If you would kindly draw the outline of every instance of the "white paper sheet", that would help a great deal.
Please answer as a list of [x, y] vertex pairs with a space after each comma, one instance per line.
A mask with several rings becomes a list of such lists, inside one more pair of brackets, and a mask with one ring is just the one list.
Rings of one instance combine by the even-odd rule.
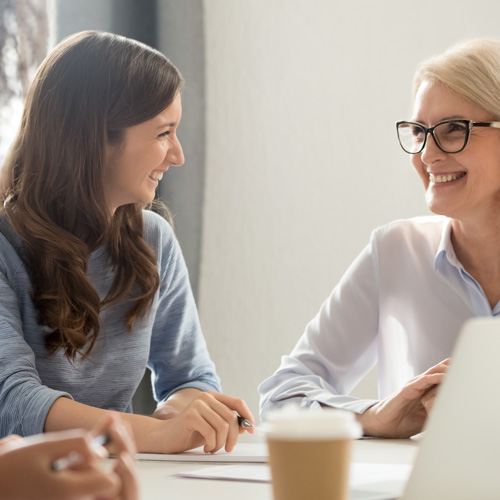
[[228, 453], [223, 450], [220, 450], [214, 454], [208, 454], [203, 451], [203, 447], [198, 448], [185, 452], [177, 454], [154, 454], [140, 453], [135, 456], [139, 460], [162, 461], [202, 462], [237, 463], [263, 463], [267, 462], [267, 446], [263, 443], [238, 443], [232, 452]]
[[[404, 485], [408, 479], [412, 469], [412, 465], [402, 464], [384, 464], [362, 463], [352, 463], [350, 473], [350, 487], [357, 489], [373, 489], [374, 486], [391, 484], [395, 486], [395, 490], [402, 492]], [[190, 478], [254, 482], [261, 482], [265, 483], [270, 482], [271, 478], [270, 467], [265, 464], [248, 464], [246, 465], [227, 465], [207, 467], [187, 472], [182, 472], [177, 474], [178, 476]]]
[[208, 479], [234, 481], [251, 482], [260, 482], [265, 483], [271, 481], [271, 475], [269, 466], [262, 464], [248, 464], [246, 465], [227, 465], [206, 467], [202, 469], [198, 469], [191, 471], [178, 473], [177, 475], [181, 477], [201, 479]]

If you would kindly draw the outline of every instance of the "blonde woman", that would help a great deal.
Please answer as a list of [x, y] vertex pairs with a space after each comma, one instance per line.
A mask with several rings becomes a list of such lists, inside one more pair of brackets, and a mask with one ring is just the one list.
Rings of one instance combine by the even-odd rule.
[[[310, 323], [290, 356], [285, 356], [278, 371], [260, 385], [262, 413], [290, 399], [304, 406], [330, 406], [356, 412], [366, 434], [375, 436], [408, 437], [421, 431], [446, 371], [448, 360], [463, 322], [470, 317], [499, 315], [500, 311], [500, 90], [500, 41], [491, 39], [474, 39], [460, 44], [420, 65], [415, 74], [413, 114], [408, 120], [397, 123], [398, 139], [423, 183], [428, 208], [437, 215], [393, 222], [374, 231], [369, 244], [348, 270], [316, 316]], [[355, 385], [377, 362], [379, 369], [379, 400], [358, 400], [348, 395]]]

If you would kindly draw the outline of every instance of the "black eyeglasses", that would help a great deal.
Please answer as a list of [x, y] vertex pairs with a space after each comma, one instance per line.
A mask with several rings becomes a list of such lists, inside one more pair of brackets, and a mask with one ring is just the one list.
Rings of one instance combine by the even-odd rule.
[[396, 125], [399, 143], [404, 151], [410, 154], [417, 154], [423, 151], [426, 144], [428, 135], [430, 134], [441, 151], [452, 154], [460, 152], [466, 147], [473, 127], [491, 127], [500, 129], [500, 122], [476, 122], [469, 120], [445, 120], [429, 128], [427, 128], [418, 122], [398, 121]]

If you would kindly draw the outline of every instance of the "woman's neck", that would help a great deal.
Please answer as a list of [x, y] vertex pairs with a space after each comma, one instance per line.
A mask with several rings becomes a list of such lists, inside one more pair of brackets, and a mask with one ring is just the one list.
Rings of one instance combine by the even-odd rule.
[[493, 220], [481, 223], [476, 221], [473, 223], [456, 220], [452, 220], [452, 230], [451, 239], [456, 256], [466, 270], [482, 287], [492, 308], [500, 301], [500, 217]]

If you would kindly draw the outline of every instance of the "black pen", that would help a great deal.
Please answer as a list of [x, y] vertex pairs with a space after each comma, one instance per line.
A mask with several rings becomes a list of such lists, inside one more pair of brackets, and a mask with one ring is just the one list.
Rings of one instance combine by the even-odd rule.
[[253, 426], [251, 422], [246, 418], [242, 417], [243, 416], [238, 415], [238, 425], [243, 428], [253, 428]]
[[[56, 471], [62, 471], [79, 464], [82, 462], [82, 457], [79, 453], [75, 451], [71, 451], [67, 456], [61, 458], [54, 461], [51, 465], [51, 470]], [[94, 437], [91, 441], [91, 447], [95, 449], [101, 446], [104, 446], [109, 443], [111, 439], [109, 434], [104, 434]]]

